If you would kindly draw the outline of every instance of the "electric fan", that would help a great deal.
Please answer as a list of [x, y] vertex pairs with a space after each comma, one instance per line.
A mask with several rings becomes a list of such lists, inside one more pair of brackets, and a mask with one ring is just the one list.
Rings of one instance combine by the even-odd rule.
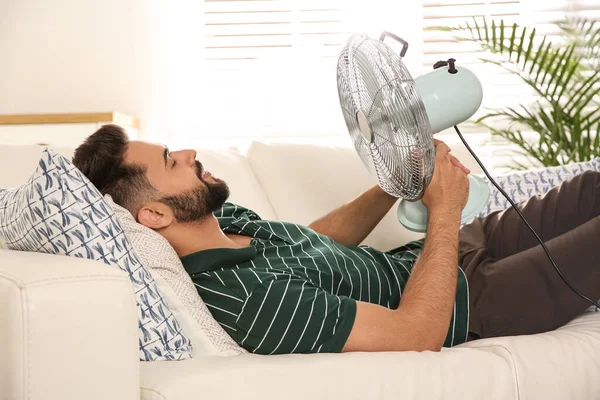
[[[402, 61], [408, 47], [408, 42], [388, 32], [384, 32], [378, 41], [365, 35], [354, 35], [349, 39], [338, 60], [337, 80], [340, 103], [353, 144], [364, 165], [377, 180], [380, 187], [389, 194], [404, 199], [398, 206], [398, 219], [407, 229], [424, 232], [427, 226], [427, 208], [419, 201], [433, 174], [435, 157], [433, 134], [463, 122], [474, 114], [480, 106], [482, 98], [482, 87], [476, 76], [467, 68], [455, 66], [453, 59], [435, 65], [440, 67], [414, 80]], [[461, 223], [466, 223], [478, 215], [487, 203], [489, 196], [489, 186], [479, 177], [469, 174], [469, 199], [462, 212]], [[387, 36], [403, 44], [399, 55], [383, 41]]]
[[[512, 199], [493, 179], [462, 137], [456, 125], [471, 117], [480, 106], [482, 98], [481, 84], [475, 75], [465, 67], [456, 67], [454, 59], [434, 64], [435, 70], [414, 80], [401, 60], [408, 48], [407, 42], [388, 32], [384, 32], [378, 41], [363, 35], [351, 36], [339, 57], [337, 76], [339, 97], [345, 120], [352, 140], [358, 154], [366, 167], [376, 178], [381, 188], [391, 195], [403, 198], [398, 208], [398, 220], [410, 230], [424, 232], [427, 226], [427, 210], [419, 200], [432, 178], [435, 158], [433, 134], [453, 126], [490, 181], [508, 201], [543, 248], [553, 267], [567, 286], [582, 299], [599, 308], [600, 304], [579, 292], [568, 282], [552, 257], [543, 241], [527, 221]], [[462, 212], [461, 223], [466, 223], [479, 214], [489, 199], [489, 187], [480, 177], [469, 174], [469, 199]], [[402, 44], [399, 55], [383, 42], [387, 36]]]

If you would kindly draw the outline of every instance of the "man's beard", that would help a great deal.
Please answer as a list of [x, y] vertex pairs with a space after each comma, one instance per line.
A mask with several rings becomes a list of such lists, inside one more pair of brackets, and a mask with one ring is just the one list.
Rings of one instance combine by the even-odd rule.
[[210, 183], [202, 178], [203, 171], [202, 164], [196, 160], [196, 173], [198, 178], [205, 186], [200, 185], [196, 188], [189, 190], [177, 195], [166, 196], [158, 200], [170, 206], [173, 211], [174, 215], [178, 222], [187, 223], [200, 221], [204, 219], [215, 211], [221, 209], [229, 197], [230, 193], [228, 186], [223, 180], [212, 177], [215, 183]]

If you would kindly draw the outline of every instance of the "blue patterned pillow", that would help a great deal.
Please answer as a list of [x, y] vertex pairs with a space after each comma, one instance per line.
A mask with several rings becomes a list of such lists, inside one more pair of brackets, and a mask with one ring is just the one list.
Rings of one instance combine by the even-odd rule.
[[118, 220], [99, 192], [79, 170], [67, 159], [47, 148], [43, 153], [37, 169], [27, 182], [19, 188], [0, 190], [0, 239], [8, 249], [57, 254], [96, 260], [121, 269], [129, 274], [137, 300], [139, 325], [139, 356], [142, 361], [167, 360], [178, 360], [191, 358], [191, 344], [163, 299], [152, 277], [139, 260], [124, 233]]
[[[600, 157], [588, 162], [573, 163], [567, 165], [531, 170], [513, 172], [505, 175], [494, 177], [496, 182], [511, 198], [516, 203], [524, 201], [535, 195], [542, 195], [566, 180], [587, 170], [600, 171]], [[484, 175], [483, 178], [488, 184], [490, 188], [490, 198], [486, 207], [479, 216], [482, 217], [487, 215], [494, 211], [503, 210], [511, 206], [508, 201], [489, 181]]]

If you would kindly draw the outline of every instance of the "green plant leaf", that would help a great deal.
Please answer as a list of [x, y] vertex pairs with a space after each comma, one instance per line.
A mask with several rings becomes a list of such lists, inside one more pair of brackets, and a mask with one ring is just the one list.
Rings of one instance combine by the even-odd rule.
[[[522, 32], [520, 36], [520, 40], [518, 45], [516, 45], [517, 49], [517, 58], [515, 62], [518, 65], [521, 59], [521, 57], [524, 47], [524, 43], [526, 36], [526, 28], [522, 28]], [[513, 26], [511, 38], [511, 46], [515, 46], [515, 44], [514, 43], [518, 26], [516, 23]]]

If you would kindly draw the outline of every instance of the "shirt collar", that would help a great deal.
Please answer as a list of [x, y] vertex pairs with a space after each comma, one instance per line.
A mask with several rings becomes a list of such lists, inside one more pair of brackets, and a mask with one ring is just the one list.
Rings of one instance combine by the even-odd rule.
[[292, 244], [293, 242], [273, 231], [268, 224], [259, 224], [259, 222], [244, 218], [239, 218], [235, 219], [224, 217], [220, 217], [218, 220], [221, 230], [226, 233], [241, 234], [260, 239], [280, 241], [284, 243]]
[[182, 263], [185, 269], [190, 275], [222, 268], [230, 267], [253, 259], [258, 252], [254, 246], [239, 248], [218, 248], [205, 250], [187, 255], [181, 258]]

